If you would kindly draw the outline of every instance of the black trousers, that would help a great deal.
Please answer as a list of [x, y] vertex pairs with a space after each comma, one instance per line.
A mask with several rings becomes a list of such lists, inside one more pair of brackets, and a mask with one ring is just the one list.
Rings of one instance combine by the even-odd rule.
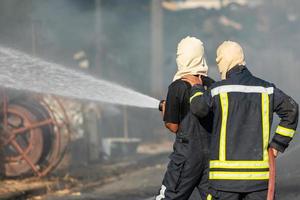
[[267, 196], [268, 190], [257, 191], [246, 193], [237, 193], [231, 192], [219, 191], [217, 190], [212, 198], [209, 197], [208, 199], [215, 200], [266, 200], [267, 198]]
[[203, 141], [201, 141], [201, 138], [192, 138], [180, 137], [180, 135], [177, 135], [176, 140], [173, 147], [174, 151], [169, 157], [170, 161], [167, 168], [159, 194], [156, 196], [155, 200], [188, 200], [192, 193], [195, 188], [199, 190], [202, 200], [206, 200], [208, 192], [208, 172], [209, 168], [208, 153], [207, 148], [203, 148]]

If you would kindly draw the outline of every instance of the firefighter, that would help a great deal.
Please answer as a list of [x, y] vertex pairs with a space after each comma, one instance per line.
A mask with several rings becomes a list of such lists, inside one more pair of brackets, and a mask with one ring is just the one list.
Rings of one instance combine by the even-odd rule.
[[[199, 117], [205, 117], [211, 109], [214, 114], [214, 121], [211, 142], [211, 147], [209, 177], [209, 181], [211, 186], [215, 192], [211, 194], [210, 199], [229, 200], [266, 200], [267, 196], [269, 173], [268, 148], [272, 148], [275, 157], [278, 152], [283, 152], [288, 146], [294, 135], [298, 121], [298, 105], [294, 100], [279, 89], [273, 84], [252, 75], [245, 65], [243, 49], [238, 43], [230, 41], [226, 41], [218, 47], [216, 61], [218, 65], [221, 76], [223, 80], [214, 84], [206, 92], [200, 82], [190, 77], [186, 78], [193, 86], [191, 90], [191, 112]], [[281, 120], [275, 132], [274, 136], [270, 141], [270, 129], [272, 122], [274, 112], [278, 115]]]
[[189, 102], [191, 85], [187, 82], [183, 81], [182, 78], [192, 76], [199, 80], [202, 78], [205, 85], [210, 86], [214, 81], [206, 76], [208, 69], [204, 55], [204, 48], [203, 44], [199, 39], [192, 37], [186, 37], [178, 44], [176, 61], [178, 66], [178, 70], [173, 81], [169, 87], [163, 113], [165, 125], [170, 131], [176, 134], [176, 139], [173, 146], [173, 151], [169, 157], [170, 159], [162, 184], [160, 192], [155, 198], [157, 200], [188, 200], [195, 188], [198, 188], [202, 199], [206, 199], [208, 184], [208, 135], [211, 130], [212, 120], [212, 116], [209, 115], [203, 118], [199, 119], [189, 112]]

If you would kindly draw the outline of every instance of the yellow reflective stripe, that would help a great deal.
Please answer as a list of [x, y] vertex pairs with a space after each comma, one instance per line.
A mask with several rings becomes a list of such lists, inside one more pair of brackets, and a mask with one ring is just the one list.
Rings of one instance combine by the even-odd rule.
[[262, 100], [261, 99], [262, 109], [262, 120], [263, 144], [263, 160], [268, 162], [268, 146], [269, 142], [270, 128], [269, 109], [269, 97], [268, 93], [263, 93], [261, 94]]
[[212, 200], [212, 196], [213, 195], [209, 194], [208, 193], [207, 200]]
[[[247, 160], [235, 161], [226, 161], [226, 136], [228, 113], [228, 93], [220, 93], [220, 101], [222, 109], [222, 118], [220, 134], [219, 159], [220, 160], [214, 160], [210, 161], [210, 168], [213, 169], [223, 169], [221, 168], [228, 169], [264, 169], [269, 168], [268, 147], [270, 133], [269, 104], [269, 96], [267, 92], [261, 94], [262, 114], [262, 128], [263, 142], [262, 146], [263, 156], [263, 160], [251, 161]], [[249, 180], [256, 179], [269, 179], [268, 172], [211, 172], [210, 175], [211, 179], [231, 179], [235, 180], [236, 179], [244, 180], [251, 179]]]
[[209, 179], [212, 180], [216, 179], [219, 180], [268, 180], [269, 178], [269, 172], [233, 172], [221, 171], [218, 171], [214, 172], [210, 172], [209, 175]]
[[278, 126], [276, 130], [276, 133], [281, 135], [284, 136], [289, 137], [293, 137], [295, 133], [295, 130], [287, 128], [280, 126]]
[[227, 126], [228, 108], [228, 94], [226, 93], [220, 93], [220, 99], [222, 110], [222, 121], [220, 135], [219, 155], [219, 160], [221, 161], [225, 161], [226, 159], [226, 132]]
[[214, 161], [210, 161], [210, 168], [215, 168], [215, 169], [219, 168], [228, 169], [256, 169], [269, 168], [269, 163], [266, 161], [222, 161], [212, 160]]
[[192, 102], [192, 101], [195, 97], [203, 95], [203, 93], [201, 92], [197, 92], [190, 98], [190, 102]]

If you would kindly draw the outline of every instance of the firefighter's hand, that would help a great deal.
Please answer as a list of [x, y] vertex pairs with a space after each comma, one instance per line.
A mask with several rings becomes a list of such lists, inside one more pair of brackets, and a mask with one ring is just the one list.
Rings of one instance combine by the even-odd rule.
[[200, 76], [189, 75], [187, 75], [183, 77], [182, 80], [187, 82], [191, 84], [191, 86], [193, 86], [197, 84], [203, 85], [201, 84], [203, 84], [201, 78], [198, 77]]
[[273, 148], [271, 148], [272, 151], [275, 158], [278, 156], [278, 150], [277, 150]]

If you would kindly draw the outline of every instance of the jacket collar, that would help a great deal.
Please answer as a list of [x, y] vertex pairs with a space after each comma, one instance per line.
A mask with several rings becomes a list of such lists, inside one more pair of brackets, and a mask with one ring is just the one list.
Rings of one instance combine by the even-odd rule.
[[247, 66], [242, 65], [238, 65], [234, 67], [228, 71], [226, 75], [226, 79], [235, 77], [236, 76], [244, 74], [248, 74], [251, 75], [250, 71], [245, 67]]

